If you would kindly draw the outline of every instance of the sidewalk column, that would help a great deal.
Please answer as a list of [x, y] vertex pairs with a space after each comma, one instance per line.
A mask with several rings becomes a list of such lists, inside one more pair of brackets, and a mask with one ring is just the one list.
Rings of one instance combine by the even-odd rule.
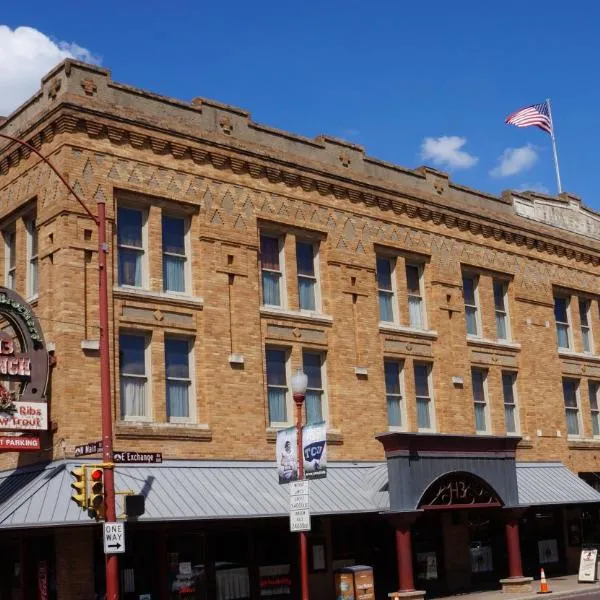
[[504, 592], [522, 592], [531, 591], [531, 587], [532, 577], [523, 577], [518, 521], [522, 516], [525, 509], [504, 509], [503, 514], [505, 522], [505, 535], [507, 548], [508, 562], [508, 578], [500, 580], [501, 585]]
[[519, 577], [523, 577], [519, 535], [519, 527], [517, 519], [513, 517], [510, 517], [505, 524], [505, 531], [507, 547], [509, 576], [510, 578]]
[[397, 567], [398, 575], [398, 591], [387, 595], [393, 599], [408, 598], [418, 600], [425, 597], [425, 592], [416, 590], [414, 584], [412, 553], [411, 526], [417, 519], [419, 513], [405, 513], [392, 513], [387, 516], [395, 530]]

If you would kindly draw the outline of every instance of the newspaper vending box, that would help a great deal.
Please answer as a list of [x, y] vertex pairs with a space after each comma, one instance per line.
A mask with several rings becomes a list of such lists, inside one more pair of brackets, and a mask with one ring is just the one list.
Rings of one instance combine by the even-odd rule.
[[336, 600], [375, 600], [373, 576], [373, 571], [372, 567], [360, 565], [341, 568], [335, 572], [335, 578]]

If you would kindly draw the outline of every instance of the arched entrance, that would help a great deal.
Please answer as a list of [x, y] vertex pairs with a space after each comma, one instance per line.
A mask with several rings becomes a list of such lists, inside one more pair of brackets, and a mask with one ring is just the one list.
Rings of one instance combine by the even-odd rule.
[[440, 476], [426, 488], [419, 501], [417, 508], [423, 512], [416, 525], [413, 540], [415, 573], [417, 579], [429, 593], [467, 591], [496, 584], [506, 569], [504, 537], [504, 528], [499, 515], [504, 502], [494, 488], [482, 478], [468, 471], [451, 471]]

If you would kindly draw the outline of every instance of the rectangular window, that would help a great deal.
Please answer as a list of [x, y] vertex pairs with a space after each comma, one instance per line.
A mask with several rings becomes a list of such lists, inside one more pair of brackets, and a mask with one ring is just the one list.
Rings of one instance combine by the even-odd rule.
[[163, 215], [162, 220], [163, 267], [163, 290], [166, 292], [186, 293], [188, 287], [186, 284], [187, 259], [186, 244], [186, 220], [182, 218]]
[[402, 365], [399, 361], [385, 360], [384, 365], [385, 384], [388, 420], [389, 427], [403, 427], [403, 404], [401, 380]]
[[393, 270], [393, 261], [389, 258], [378, 257], [376, 262], [377, 274], [377, 282], [379, 306], [380, 321], [385, 322], [395, 322], [395, 317], [396, 311], [394, 305], [394, 288], [392, 278]]
[[169, 421], [189, 421], [193, 418], [190, 401], [192, 399], [191, 388], [192, 381], [190, 371], [191, 344], [189, 340], [173, 337], [165, 337], [165, 366], [166, 388], [167, 417]]
[[119, 339], [121, 410], [122, 419], [150, 418], [148, 384], [147, 351], [148, 341], [146, 336], [142, 334], [120, 334]]
[[487, 373], [486, 369], [472, 368], [472, 382], [475, 422], [475, 428], [478, 433], [486, 433], [488, 430], [486, 381], [487, 377]]
[[313, 352], [304, 350], [303, 353], [303, 369], [308, 379], [305, 401], [306, 421], [307, 424], [316, 423], [324, 420], [324, 392], [323, 375], [324, 355], [319, 352]]
[[590, 309], [590, 301], [586, 299], [579, 299], [579, 312], [580, 318], [583, 349], [585, 353], [593, 353], [593, 343], [589, 317]]
[[316, 257], [315, 247], [314, 243], [297, 241], [296, 246], [296, 257], [298, 284], [299, 306], [300, 310], [313, 311], [317, 311], [317, 280]]
[[554, 301], [554, 310], [557, 332], [557, 343], [559, 348], [568, 349], [570, 348], [570, 334], [569, 327], [568, 304], [568, 299], [564, 297], [555, 296]]
[[417, 425], [419, 430], [430, 430], [433, 428], [432, 423], [432, 401], [430, 391], [430, 365], [424, 364], [414, 363], [414, 377], [416, 398], [417, 414]]
[[141, 210], [123, 207], [119, 207], [117, 215], [117, 236], [119, 260], [118, 265], [118, 275], [119, 285], [138, 287], [144, 287], [144, 244], [143, 237], [144, 215]]
[[592, 432], [594, 437], [600, 437], [600, 411], [598, 399], [598, 395], [600, 388], [600, 383], [595, 381], [589, 381], [588, 384], [589, 398], [591, 414]]
[[282, 246], [280, 238], [265, 235], [261, 235], [260, 240], [261, 271], [262, 279], [263, 304], [282, 307], [282, 275], [281, 260]]
[[507, 285], [504, 281], [494, 280], [493, 283], [493, 288], [496, 324], [497, 338], [501, 340], [508, 340], [509, 336], [508, 315], [507, 316], [506, 301]]
[[463, 293], [464, 297], [467, 332], [468, 335], [479, 336], [478, 310], [477, 295], [477, 284], [478, 280], [477, 276], [471, 275], [463, 275]]
[[518, 417], [515, 396], [516, 374], [513, 372], [502, 371], [502, 376], [503, 398], [504, 404], [505, 426], [506, 434], [513, 434], [518, 432]]
[[16, 236], [15, 229], [4, 231], [5, 251], [5, 285], [10, 289], [15, 289], [16, 285]]
[[267, 387], [269, 419], [270, 426], [279, 426], [286, 425], [288, 420], [287, 411], [287, 398], [288, 394], [287, 379], [287, 351], [278, 349], [266, 349], [266, 356], [267, 382]]
[[422, 277], [423, 269], [421, 265], [410, 264], [406, 263], [406, 272], [408, 303], [409, 321], [410, 327], [418, 329], [425, 329], [425, 321], [423, 296], [422, 287]]
[[27, 239], [28, 266], [27, 283], [27, 294], [28, 298], [32, 298], [38, 296], [38, 234], [35, 219], [30, 219], [26, 221]]
[[579, 410], [578, 391], [578, 381], [571, 379], [563, 379], [563, 393], [567, 424], [567, 429], [568, 435], [575, 436], [579, 436], [581, 431]]

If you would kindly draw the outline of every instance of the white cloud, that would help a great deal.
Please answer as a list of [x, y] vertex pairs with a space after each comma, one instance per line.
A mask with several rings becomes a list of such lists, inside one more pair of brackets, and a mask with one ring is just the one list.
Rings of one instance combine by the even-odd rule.
[[529, 191], [537, 192], [545, 194], [549, 194], [550, 192], [549, 188], [544, 185], [540, 182], [534, 183], [526, 183], [519, 185], [516, 189], [516, 191], [522, 191], [520, 192]]
[[87, 62], [96, 63], [101, 62], [91, 52], [75, 43], [60, 41], [54, 41], [43, 33], [33, 28], [24, 26], [11, 30], [7, 25], [0, 25], [0, 115], [6, 116], [31, 96], [39, 88], [41, 78], [57, 64], [66, 58], [73, 58]]
[[517, 148], [507, 148], [499, 158], [499, 163], [495, 168], [490, 171], [490, 175], [494, 177], [504, 177], [514, 175], [530, 169], [536, 163], [538, 156], [536, 150], [530, 143], [525, 146]]
[[455, 136], [442, 136], [437, 138], [428, 137], [424, 139], [421, 145], [421, 158], [424, 160], [432, 160], [434, 164], [457, 169], [464, 169], [472, 167], [478, 162], [478, 158], [461, 149], [467, 142], [466, 138]]

